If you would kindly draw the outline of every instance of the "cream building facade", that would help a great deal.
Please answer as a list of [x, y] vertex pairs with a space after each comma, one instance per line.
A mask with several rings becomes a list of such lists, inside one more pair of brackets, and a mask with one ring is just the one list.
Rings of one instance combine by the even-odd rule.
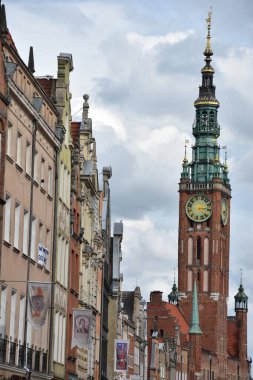
[[[57, 137], [58, 129], [58, 112], [54, 105], [34, 77], [33, 53], [31, 48], [28, 66], [23, 62], [18, 53], [6, 25], [3, 6], [1, 6], [1, 39], [5, 42], [1, 51], [5, 64], [5, 72], [1, 71], [0, 76], [5, 76], [8, 87], [9, 103], [7, 109], [7, 120], [5, 164], [4, 190], [5, 198], [2, 241], [1, 248], [1, 271], [0, 275], [1, 299], [0, 334], [0, 375], [6, 377], [14, 375], [19, 376], [25, 376], [26, 372], [25, 367], [29, 369], [32, 379], [43, 379], [50, 378], [49, 369], [50, 339], [51, 332], [50, 314], [47, 313], [45, 324], [37, 331], [28, 323], [28, 308], [27, 283], [33, 281], [52, 284], [54, 243], [53, 245], [54, 228], [55, 188], [54, 180], [57, 155], [60, 148], [60, 142]], [[47, 254], [43, 263], [39, 255], [41, 245]]]

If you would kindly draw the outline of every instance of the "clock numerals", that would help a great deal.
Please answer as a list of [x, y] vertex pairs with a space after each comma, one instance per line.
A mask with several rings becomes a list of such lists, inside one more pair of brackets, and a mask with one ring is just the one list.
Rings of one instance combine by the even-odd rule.
[[211, 200], [207, 197], [203, 195], [199, 194], [201, 195], [196, 195], [191, 197], [188, 201], [186, 205], [186, 213], [188, 217], [192, 220], [197, 222], [201, 222], [205, 221], [211, 217], [212, 213], [212, 205]]

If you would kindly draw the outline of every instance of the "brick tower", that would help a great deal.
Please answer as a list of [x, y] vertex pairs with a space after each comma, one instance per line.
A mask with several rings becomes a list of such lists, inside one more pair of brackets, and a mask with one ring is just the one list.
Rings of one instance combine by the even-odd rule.
[[192, 161], [188, 162], [186, 152], [183, 162], [183, 167], [179, 187], [179, 210], [178, 279], [179, 307], [190, 322], [192, 309], [193, 285], [196, 279], [199, 306], [200, 326], [203, 333], [201, 337], [201, 343], [206, 350], [217, 355], [218, 365], [218, 378], [226, 378], [227, 358], [227, 305], [229, 274], [229, 246], [230, 224], [230, 205], [231, 191], [226, 160], [223, 164], [220, 159], [220, 148], [218, 141], [220, 134], [220, 128], [217, 118], [219, 103], [215, 95], [215, 87], [213, 83], [214, 70], [211, 64], [213, 52], [212, 53], [210, 32], [211, 26], [211, 12], [207, 19], [207, 26], [208, 30], [206, 47], [204, 51], [205, 64], [201, 71], [202, 77], [202, 83], [199, 89], [199, 97], [195, 102], [196, 114], [193, 126], [193, 135], [196, 141], [192, 147]]

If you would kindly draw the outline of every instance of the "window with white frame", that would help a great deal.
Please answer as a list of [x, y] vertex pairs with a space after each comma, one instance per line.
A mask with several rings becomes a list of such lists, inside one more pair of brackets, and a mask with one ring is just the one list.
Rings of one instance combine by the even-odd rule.
[[32, 220], [31, 237], [31, 253], [30, 255], [33, 260], [35, 260], [35, 256], [36, 242], [36, 229], [37, 221], [35, 217], [33, 216]]
[[59, 347], [58, 343], [59, 339], [59, 312], [56, 312], [55, 317], [55, 326], [54, 343], [54, 361], [57, 361], [58, 359], [58, 351]]
[[20, 301], [19, 317], [18, 330], [18, 341], [22, 342], [21, 343], [22, 345], [24, 338], [24, 326], [25, 308], [25, 297], [22, 295], [21, 294]]
[[37, 151], [35, 149], [34, 158], [34, 176], [33, 176], [35, 181], [38, 183], [39, 181], [39, 155]]
[[1, 293], [1, 306], [0, 323], [0, 335], [4, 337], [6, 333], [6, 310], [7, 292], [7, 288], [4, 286], [2, 286]]
[[61, 359], [61, 363], [64, 363], [65, 358], [65, 354], [66, 338], [66, 318], [67, 317], [63, 316], [62, 333], [62, 346]]
[[66, 248], [66, 244], [65, 239], [62, 240], [62, 244], [61, 246], [62, 248], [60, 252], [57, 253], [61, 256], [61, 261], [60, 278], [60, 282], [63, 286], [64, 284], [65, 267]]
[[20, 229], [20, 212], [21, 208], [20, 204], [16, 202], [15, 204], [15, 208], [14, 231], [14, 247], [18, 249], [19, 249], [19, 245]]
[[21, 168], [22, 166], [22, 135], [18, 130], [17, 137], [16, 154], [16, 162]]
[[65, 262], [64, 275], [64, 279], [63, 283], [66, 288], [67, 288], [68, 282], [68, 270], [69, 254], [69, 245], [68, 241], [66, 241], [65, 248]]
[[134, 364], [138, 366], [139, 366], [139, 348], [135, 346], [134, 349]]
[[12, 290], [11, 297], [11, 302], [10, 319], [10, 328], [9, 332], [10, 338], [13, 342], [14, 341], [15, 327], [16, 308], [16, 301], [17, 295], [16, 291]]
[[31, 172], [32, 156], [32, 147], [30, 142], [28, 140], [26, 143], [26, 165], [25, 169], [27, 174], [30, 176], [31, 176]]
[[6, 195], [5, 213], [4, 233], [4, 239], [6, 242], [10, 242], [10, 232], [11, 214], [11, 197], [8, 195]]
[[29, 211], [25, 209], [24, 209], [23, 226], [23, 241], [22, 252], [26, 255], [28, 255], [28, 243], [29, 225]]
[[13, 137], [13, 127], [11, 123], [9, 121], [8, 125], [7, 136], [7, 150], [6, 152], [9, 157], [12, 157], [12, 153]]
[[59, 332], [58, 347], [58, 351], [57, 360], [60, 364], [61, 362], [62, 358], [61, 351], [62, 353], [63, 333], [62, 335], [63, 327], [63, 316], [61, 313], [59, 316]]
[[57, 281], [60, 282], [61, 282], [61, 264], [62, 266], [61, 262], [62, 258], [61, 254], [62, 250], [62, 237], [60, 236], [58, 236], [58, 240], [57, 257]]

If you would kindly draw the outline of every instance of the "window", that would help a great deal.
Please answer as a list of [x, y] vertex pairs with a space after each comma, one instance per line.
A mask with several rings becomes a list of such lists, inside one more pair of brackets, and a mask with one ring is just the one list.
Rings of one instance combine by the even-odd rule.
[[65, 354], [66, 338], [66, 318], [67, 317], [63, 316], [63, 323], [62, 338], [63, 336], [62, 348], [61, 359], [61, 363], [64, 363], [65, 358]]
[[26, 146], [26, 172], [30, 177], [31, 175], [31, 170], [32, 156], [32, 152], [31, 145], [29, 141], [27, 141]]
[[206, 237], [204, 240], [204, 265], [208, 265], [209, 261], [209, 239]]
[[10, 328], [9, 333], [11, 341], [14, 341], [15, 327], [16, 308], [16, 298], [17, 294], [16, 291], [12, 291], [11, 298], [11, 302], [10, 319]]
[[201, 255], [201, 240], [198, 236], [197, 243], [197, 265], [200, 265]]
[[14, 247], [18, 249], [19, 249], [19, 238], [20, 220], [20, 211], [21, 207], [19, 203], [16, 203], [15, 206], [15, 217], [14, 234]]
[[29, 225], [29, 213], [25, 208], [24, 212], [23, 227], [23, 246], [22, 250], [25, 255], [28, 255], [28, 243]]
[[54, 339], [55, 337], [54, 342], [54, 361], [57, 361], [58, 357], [58, 350], [59, 344], [58, 346], [59, 332], [59, 312], [56, 312], [55, 317], [55, 332]]
[[41, 175], [40, 184], [43, 189], [45, 189], [45, 161], [42, 157], [41, 162]]
[[203, 291], [206, 292], [208, 291], [208, 271], [204, 271], [203, 282]]
[[36, 219], [34, 216], [32, 219], [32, 223], [31, 240], [31, 251], [30, 255], [33, 260], [35, 260], [35, 252], [36, 236]]
[[24, 336], [24, 325], [25, 307], [25, 297], [21, 295], [20, 300], [20, 307], [19, 316], [18, 333], [18, 341], [22, 342], [20, 343], [22, 344], [23, 342]]
[[52, 169], [49, 165], [48, 170], [48, 195], [52, 197], [53, 193], [53, 180]]
[[66, 288], [67, 288], [68, 284], [68, 270], [69, 254], [69, 244], [66, 240], [65, 249], [65, 266], [64, 270], [65, 268], [64, 277], [64, 281], [63, 283]]
[[188, 271], [188, 278], [187, 281], [188, 279], [187, 288], [188, 291], [192, 291], [192, 271]]
[[8, 194], [6, 197], [5, 212], [5, 222], [4, 235], [4, 239], [6, 242], [10, 242], [10, 231], [11, 213], [11, 198]]
[[22, 166], [22, 136], [20, 132], [18, 132], [17, 137], [16, 154], [16, 162], [21, 168]]
[[0, 337], [5, 337], [6, 331], [5, 332], [6, 324], [6, 310], [7, 292], [7, 288], [3, 286], [1, 288], [1, 307], [0, 324]]
[[13, 127], [11, 123], [8, 124], [7, 137], [7, 152], [6, 152], [9, 157], [12, 157], [12, 152], [13, 136]]
[[62, 349], [63, 337], [62, 333], [63, 327], [63, 317], [61, 313], [59, 316], [59, 332], [58, 347], [58, 351], [57, 360], [60, 364], [61, 362], [61, 357], [62, 359], [61, 353]]
[[193, 261], [193, 239], [194, 238], [190, 237], [188, 239], [188, 265], [192, 265]]
[[33, 177], [34, 179], [38, 184], [39, 180], [39, 161], [38, 163], [39, 157], [37, 156], [39, 156], [37, 151], [35, 149], [34, 160], [34, 175]]

